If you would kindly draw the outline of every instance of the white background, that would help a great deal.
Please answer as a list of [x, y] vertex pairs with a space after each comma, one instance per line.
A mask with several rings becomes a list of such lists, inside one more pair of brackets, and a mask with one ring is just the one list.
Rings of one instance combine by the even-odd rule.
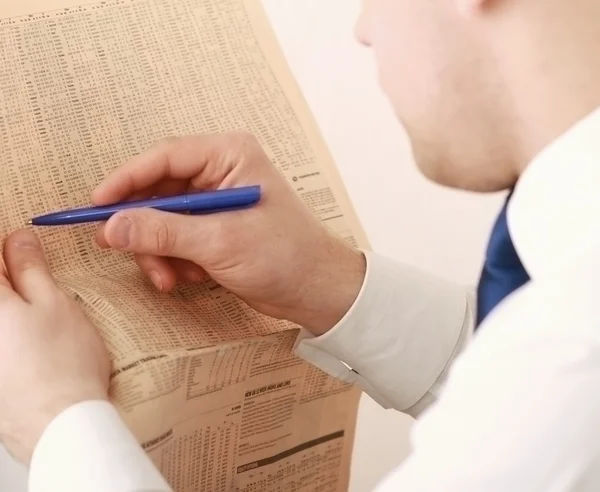
[[[294, 72], [314, 113], [341, 172], [353, 202], [374, 249], [380, 252], [459, 282], [472, 283], [476, 281], [482, 259], [487, 234], [500, 200], [498, 196], [484, 197], [443, 189], [425, 181], [418, 173], [411, 160], [408, 142], [377, 86], [375, 72], [369, 52], [358, 46], [353, 37], [353, 25], [359, 10], [360, 0], [263, 0]], [[411, 420], [395, 412], [383, 410], [365, 396], [361, 405], [352, 472], [351, 492], [369, 492], [386, 472], [402, 461], [409, 449], [408, 434]], [[26, 492], [25, 471], [14, 465], [0, 450], [0, 492]], [[386, 177], [378, 181], [377, 175]]]

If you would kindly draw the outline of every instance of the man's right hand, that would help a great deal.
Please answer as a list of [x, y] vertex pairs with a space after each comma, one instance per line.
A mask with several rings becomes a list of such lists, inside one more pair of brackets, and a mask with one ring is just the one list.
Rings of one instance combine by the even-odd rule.
[[246, 210], [198, 216], [173, 214], [149, 209], [138, 209], [119, 212], [98, 229], [97, 240], [101, 246], [134, 253], [139, 267], [161, 291], [170, 291], [178, 280], [199, 281], [205, 273], [245, 301], [249, 306], [266, 315], [294, 322], [320, 335], [335, 325], [351, 307], [363, 283], [365, 272], [365, 257], [328, 231], [310, 212], [269, 159], [257, 141], [249, 134], [237, 132], [217, 135], [188, 137], [163, 141], [113, 172], [93, 193], [92, 200], [96, 205], [104, 205], [127, 199], [139, 199], [153, 196], [178, 194], [190, 190], [202, 190], [261, 185], [263, 194], [259, 205]]

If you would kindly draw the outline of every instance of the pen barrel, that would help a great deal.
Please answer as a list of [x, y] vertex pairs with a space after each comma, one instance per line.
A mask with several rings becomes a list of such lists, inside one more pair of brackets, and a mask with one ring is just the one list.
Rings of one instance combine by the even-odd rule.
[[90, 208], [81, 208], [54, 213], [34, 218], [32, 224], [38, 226], [47, 226], [70, 225], [94, 222], [107, 221], [116, 213], [123, 210], [139, 208], [150, 208], [167, 212], [180, 213], [188, 212], [195, 215], [242, 209], [252, 206], [260, 200], [261, 190], [260, 186], [248, 186], [248, 187], [193, 193], [175, 197], [163, 197], [140, 201], [124, 202], [112, 205]]
[[257, 203], [260, 198], [260, 186], [252, 186], [242, 188], [222, 190], [192, 194], [188, 195], [188, 212], [193, 215], [222, 211], [234, 210], [249, 207]]
[[38, 217], [32, 220], [32, 225], [43, 226], [75, 225], [86, 223], [107, 221], [116, 213], [124, 210], [138, 208], [152, 208], [170, 212], [185, 212], [187, 209], [187, 204], [182, 200], [178, 202], [166, 198], [152, 200], [133, 202], [128, 202], [112, 205], [92, 208], [76, 209], [54, 213]]

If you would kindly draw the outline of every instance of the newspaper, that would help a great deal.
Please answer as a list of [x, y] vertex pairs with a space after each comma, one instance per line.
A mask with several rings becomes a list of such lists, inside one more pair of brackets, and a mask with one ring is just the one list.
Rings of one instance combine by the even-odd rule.
[[[31, 216], [57, 209], [88, 205], [90, 191], [113, 169], [165, 136], [245, 129], [256, 135], [268, 154], [310, 208], [332, 230], [356, 246], [367, 247], [367, 241], [323, 141], [286, 64], [259, 0], [110, 0], [83, 4], [69, 0], [2, 0], [0, 12], [0, 236], [23, 226]], [[77, 300], [100, 329], [112, 356], [111, 398], [145, 450], [177, 492], [347, 491], [359, 394], [358, 389], [334, 379], [295, 356], [292, 351], [300, 327], [260, 315], [212, 280], [193, 286], [179, 286], [171, 295], [160, 294], [146, 281], [130, 256], [97, 248], [93, 242], [93, 225], [38, 230], [58, 283]]]

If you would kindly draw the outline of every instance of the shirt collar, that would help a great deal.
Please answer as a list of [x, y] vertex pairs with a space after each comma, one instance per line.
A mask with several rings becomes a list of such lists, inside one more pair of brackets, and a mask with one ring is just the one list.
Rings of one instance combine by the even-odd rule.
[[600, 107], [576, 124], [542, 151], [528, 166], [517, 183], [507, 209], [508, 226], [516, 250], [526, 270], [532, 278], [543, 276], [561, 269], [594, 244], [600, 244]]

